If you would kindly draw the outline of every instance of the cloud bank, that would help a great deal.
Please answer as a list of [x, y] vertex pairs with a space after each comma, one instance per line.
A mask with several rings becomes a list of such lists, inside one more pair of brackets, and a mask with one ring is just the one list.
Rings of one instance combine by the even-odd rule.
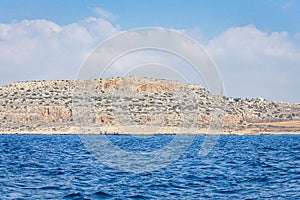
[[108, 11], [98, 7], [97, 8], [93, 8], [94, 13], [98, 15], [99, 17], [109, 21], [115, 21], [118, 17], [118, 16]]
[[289, 101], [300, 102], [300, 83], [299, 79], [300, 69], [300, 53], [299, 38], [290, 35], [286, 32], [273, 32], [269, 33], [261, 31], [252, 25], [247, 26], [231, 28], [209, 41], [206, 47], [209, 53], [219, 68], [223, 77], [227, 93], [232, 96], [253, 97], [261, 96], [271, 100], [280, 101], [280, 100]]
[[[17, 21], [10, 23], [0, 23], [0, 72], [1, 76], [0, 85], [6, 84], [18, 81], [52, 79], [74, 79], [81, 64], [92, 49], [101, 42], [113, 35], [121, 31], [119, 25], [114, 25], [111, 21], [116, 18], [113, 14], [99, 8], [94, 11], [100, 14], [98, 18], [89, 18], [63, 26], [47, 20], [27, 20]], [[241, 27], [233, 27], [213, 38], [205, 41], [203, 45], [219, 68], [224, 82], [226, 91], [228, 96], [253, 97], [264, 97], [271, 100], [300, 102], [300, 82], [299, 78], [300, 70], [300, 34], [292, 35], [286, 32], [265, 32], [252, 25]], [[197, 33], [200, 34], [201, 30], [192, 29], [193, 37], [201, 41], [202, 35], [197, 38]]]
[[1, 85], [17, 81], [49, 79], [74, 79], [81, 63], [91, 50], [98, 44], [110, 36], [115, 34], [120, 31], [119, 27], [112, 24], [108, 21], [101, 18], [89, 18], [64, 26], [60, 26], [53, 22], [45, 20], [24, 20], [7, 24], [0, 24], [0, 63]]

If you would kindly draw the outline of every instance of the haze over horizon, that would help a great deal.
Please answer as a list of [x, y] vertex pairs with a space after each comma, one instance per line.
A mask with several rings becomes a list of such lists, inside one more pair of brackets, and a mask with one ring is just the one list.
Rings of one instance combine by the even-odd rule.
[[0, 10], [0, 72], [1, 76], [0, 85], [4, 85], [18, 81], [75, 79], [80, 66], [91, 50], [106, 39], [128, 29], [144, 27], [162, 27], [181, 31], [194, 39], [202, 45], [216, 64], [223, 79], [227, 96], [247, 98], [262, 97], [274, 101], [284, 101], [300, 103], [300, 1], [274, 1], [270, 0], [238, 1], [190, 1], [186, 3], [182, 1], [151, 1], [151, 5], [145, 1], [128, 1], [122, 0], [117, 2], [105, 1], [45, 1], [41, 2], [32, 0], [24, 1], [18, 0], [12, 1], [2, 0]]

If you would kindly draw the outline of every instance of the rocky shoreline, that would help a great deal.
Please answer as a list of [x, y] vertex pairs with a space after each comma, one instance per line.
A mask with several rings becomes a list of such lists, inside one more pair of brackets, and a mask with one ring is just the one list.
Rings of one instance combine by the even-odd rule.
[[261, 98], [251, 99], [230, 98], [221, 96], [215, 96], [199, 85], [186, 84], [173, 81], [131, 77], [115, 78], [92, 80], [62, 81], [39, 81], [14, 83], [0, 88], [0, 134], [240, 134], [300, 134], [300, 105], [291, 103], [271, 102]]

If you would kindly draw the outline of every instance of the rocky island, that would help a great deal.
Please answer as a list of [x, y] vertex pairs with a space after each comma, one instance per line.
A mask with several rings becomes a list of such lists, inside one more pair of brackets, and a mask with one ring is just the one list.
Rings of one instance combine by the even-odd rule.
[[277, 102], [271, 102], [261, 98], [250, 99], [232, 98], [213, 95], [200, 85], [187, 84], [173, 81], [131, 77], [112, 78], [92, 80], [44, 81], [20, 82], [0, 87], [0, 134], [7, 134], [128, 134], [208, 134], [212, 133], [221, 134], [300, 134], [300, 104]]

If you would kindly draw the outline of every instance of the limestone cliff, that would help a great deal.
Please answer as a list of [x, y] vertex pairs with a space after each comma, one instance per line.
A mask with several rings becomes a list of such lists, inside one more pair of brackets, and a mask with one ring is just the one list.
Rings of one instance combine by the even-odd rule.
[[129, 77], [126, 78], [114, 78], [94, 80], [60, 81], [40, 81], [15, 83], [0, 88], [0, 133], [130, 133], [189, 133], [195, 131], [194, 133], [204, 133], [208, 130], [215, 129], [220, 133], [283, 133], [300, 131], [300, 104], [276, 103], [260, 99], [243, 100], [238, 98], [229, 98], [211, 95], [205, 88], [198, 85], [186, 84], [172, 81]]

